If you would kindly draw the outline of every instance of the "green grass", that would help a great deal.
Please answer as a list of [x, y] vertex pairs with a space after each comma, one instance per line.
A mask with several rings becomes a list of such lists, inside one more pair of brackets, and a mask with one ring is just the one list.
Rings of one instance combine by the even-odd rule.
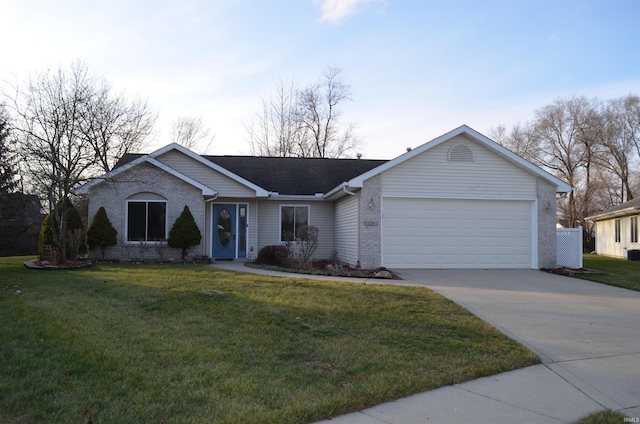
[[593, 269], [601, 272], [601, 274], [583, 275], [581, 278], [614, 286], [640, 291], [640, 262], [636, 262], [596, 255], [585, 254], [583, 257], [583, 264], [584, 268]]
[[596, 413], [590, 414], [578, 420], [573, 424], [621, 424], [625, 422], [625, 415], [620, 413], [609, 410], [605, 410]]
[[205, 265], [99, 265], [79, 271], [35, 271], [22, 268], [23, 258], [0, 258], [0, 423], [161, 423], [294, 423], [313, 422], [419, 392], [538, 363], [536, 355], [455, 304], [425, 288], [315, 281], [298, 277], [274, 278], [217, 270]]

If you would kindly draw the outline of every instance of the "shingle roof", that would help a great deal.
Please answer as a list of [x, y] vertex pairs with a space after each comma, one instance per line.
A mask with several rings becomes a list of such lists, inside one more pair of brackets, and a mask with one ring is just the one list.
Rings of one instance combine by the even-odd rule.
[[640, 210], [640, 198], [636, 198], [600, 212], [591, 216], [587, 217], [587, 219], [595, 219], [599, 218], [601, 219], [613, 215], [625, 215], [625, 212], [629, 212], [631, 215], [636, 210]]
[[[305, 158], [277, 157], [231, 156], [214, 156], [208, 155], [202, 157], [257, 185], [269, 191], [276, 192], [282, 195], [313, 195], [317, 193], [326, 193], [342, 183], [360, 175], [387, 162], [387, 160]], [[141, 154], [125, 154], [118, 162], [114, 168], [122, 166], [144, 155]]]

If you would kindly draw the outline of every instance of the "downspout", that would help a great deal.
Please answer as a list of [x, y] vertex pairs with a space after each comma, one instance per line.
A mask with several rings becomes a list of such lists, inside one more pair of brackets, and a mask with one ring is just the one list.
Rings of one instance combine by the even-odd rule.
[[356, 193], [348, 191], [347, 188], [346, 184], [344, 187], [343, 185], [343, 191], [347, 194], [352, 196], [356, 196]]

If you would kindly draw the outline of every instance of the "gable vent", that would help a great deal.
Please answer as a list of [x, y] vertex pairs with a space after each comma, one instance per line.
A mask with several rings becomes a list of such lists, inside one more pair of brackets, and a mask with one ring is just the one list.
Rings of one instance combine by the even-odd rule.
[[469, 147], [465, 145], [460, 144], [454, 146], [449, 150], [448, 155], [448, 161], [473, 162], [473, 152]]

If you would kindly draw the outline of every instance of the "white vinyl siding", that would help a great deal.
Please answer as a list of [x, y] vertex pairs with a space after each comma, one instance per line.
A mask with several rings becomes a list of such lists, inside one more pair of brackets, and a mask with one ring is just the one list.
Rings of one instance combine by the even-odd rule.
[[172, 150], [156, 158], [159, 161], [185, 175], [186, 175], [218, 192], [218, 197], [255, 197], [255, 191], [236, 181], [191, 158], [184, 154], [175, 150]]
[[[631, 216], [621, 216], [623, 217], [599, 221], [596, 222], [596, 251], [598, 254], [626, 259], [628, 256], [628, 250], [635, 249], [640, 249], [640, 243], [631, 241]], [[619, 228], [620, 242], [616, 241], [616, 222], [618, 219], [620, 224]]]
[[533, 256], [533, 201], [478, 200], [383, 198], [383, 258], [382, 265], [387, 267], [410, 268], [530, 268], [535, 267]]
[[309, 226], [309, 206], [305, 205], [280, 205], [280, 242], [286, 242], [301, 241], [300, 239], [303, 228]]
[[[518, 199], [535, 199], [537, 195], [537, 177], [480, 144], [462, 135], [460, 135], [433, 148], [426, 153], [418, 155], [382, 173], [382, 196], [390, 196], [428, 198], [465, 198]], [[447, 161], [450, 149], [457, 145], [466, 145], [473, 151], [473, 161]]]
[[350, 264], [355, 265], [358, 259], [358, 242], [359, 238], [358, 233], [359, 226], [358, 219], [358, 212], [359, 196], [354, 196], [348, 195], [339, 200], [335, 204], [334, 227], [334, 247], [340, 259]]
[[317, 227], [319, 231], [318, 236], [319, 240], [318, 247], [314, 255], [314, 259], [328, 259], [333, 251], [333, 203], [329, 202], [313, 202], [269, 201], [258, 201], [258, 208], [259, 217], [258, 228], [258, 252], [263, 246], [282, 244], [280, 240], [280, 209], [281, 205], [309, 206], [310, 210], [309, 217], [309, 225]]

